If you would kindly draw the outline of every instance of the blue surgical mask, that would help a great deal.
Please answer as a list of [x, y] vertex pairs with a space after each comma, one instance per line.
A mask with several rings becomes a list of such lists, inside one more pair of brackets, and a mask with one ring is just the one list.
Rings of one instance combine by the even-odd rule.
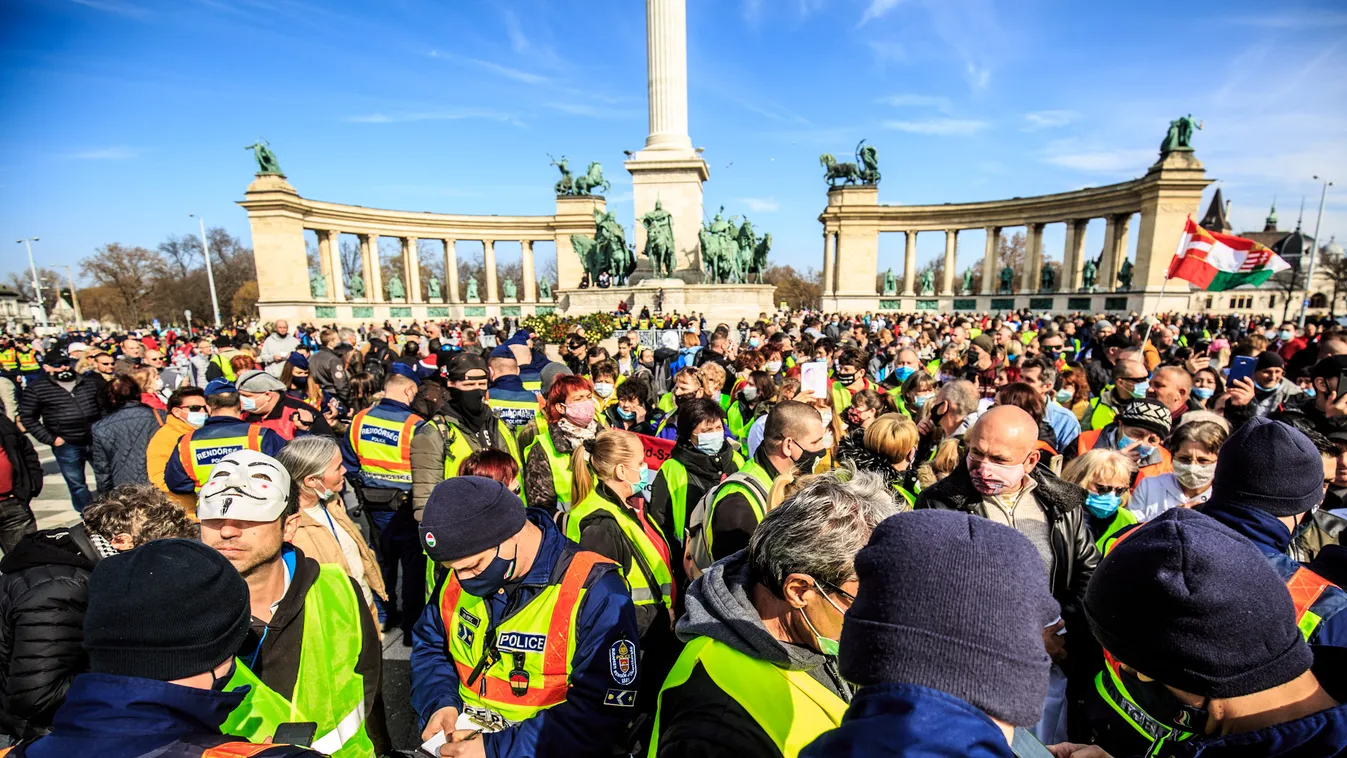
[[705, 454], [714, 456], [720, 452], [724, 445], [725, 439], [723, 432], [719, 431], [699, 433], [696, 436], [696, 448]]
[[909, 366], [901, 366], [896, 369], [894, 374], [898, 381], [903, 382], [907, 380], [915, 371], [915, 369]]
[[760, 346], [760, 340], [755, 337], [749, 339], [749, 344], [751, 348], [756, 348]]
[[251, 397], [240, 395], [240, 401], [242, 410], [248, 412], [256, 410], [256, 402]]
[[209, 415], [207, 411], [189, 411], [187, 415], [187, 423], [193, 427], [198, 429], [203, 427]]
[[1059, 404], [1066, 404], [1074, 399], [1074, 389], [1061, 389], [1056, 392], [1056, 399]]
[[1198, 399], [1204, 401], [1210, 399], [1214, 394], [1214, 388], [1196, 387], [1192, 391], [1193, 395]]
[[914, 404], [917, 408], [921, 408], [935, 396], [934, 394], [926, 394], [924, 395], [917, 395], [913, 396], [913, 400]]
[[1116, 449], [1120, 451], [1125, 449], [1130, 446], [1136, 441], [1124, 434], [1119, 434], [1116, 443]]
[[1312, 398], [1316, 396], [1316, 391], [1314, 387], [1303, 388], [1302, 392], [1308, 397]]
[[649, 487], [651, 483], [651, 475], [648, 466], [643, 462], [640, 469], [640, 477], [638, 481], [633, 483], [627, 483], [631, 486], [633, 495], [639, 494], [645, 492]]
[[1134, 384], [1131, 394], [1133, 398], [1141, 399], [1145, 397], [1149, 386], [1149, 381], [1142, 381]]
[[515, 565], [515, 559], [505, 559], [499, 556], [499, 545], [496, 555], [486, 568], [471, 578], [459, 578], [459, 584], [463, 591], [473, 596], [483, 598], [491, 596], [504, 586], [513, 573]]
[[624, 420], [629, 421], [634, 420], [637, 414], [633, 411], [628, 411], [619, 406], [618, 406], [616, 410], [618, 416]]
[[1138, 446], [1137, 451], [1141, 459], [1144, 460], [1148, 458], [1154, 454], [1156, 450], [1155, 446], [1144, 444]]
[[1288, 330], [1283, 330], [1279, 332], [1279, 336], [1282, 341], [1289, 341], [1293, 339], [1295, 335], [1292, 331]]
[[1112, 517], [1119, 509], [1121, 502], [1121, 496], [1117, 493], [1101, 494], [1087, 491], [1085, 502], [1086, 509], [1094, 516], [1101, 519]]

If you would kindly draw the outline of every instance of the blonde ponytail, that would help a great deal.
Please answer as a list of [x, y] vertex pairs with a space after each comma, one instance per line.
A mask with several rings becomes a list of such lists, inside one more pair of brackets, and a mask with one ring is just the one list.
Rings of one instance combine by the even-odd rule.
[[572, 480], [571, 501], [571, 508], [586, 498], [595, 487], [594, 476], [590, 466], [590, 452], [587, 446], [595, 445], [595, 439], [577, 441], [577, 443], [571, 457], [571, 474]]
[[601, 431], [594, 439], [578, 444], [572, 455], [572, 495], [573, 505], [579, 503], [592, 493], [599, 481], [615, 479], [617, 466], [625, 462], [635, 455], [641, 455], [643, 448], [635, 433], [619, 430]]

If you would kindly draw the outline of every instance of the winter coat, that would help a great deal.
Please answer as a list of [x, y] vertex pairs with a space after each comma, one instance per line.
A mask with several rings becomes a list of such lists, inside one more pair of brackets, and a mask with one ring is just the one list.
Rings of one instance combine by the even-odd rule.
[[195, 428], [170, 413], [165, 417], [165, 424], [157, 430], [151, 438], [145, 452], [145, 463], [149, 481], [159, 489], [167, 494], [170, 499], [181, 507], [191, 516], [195, 517], [197, 501], [194, 494], [173, 493], [168, 487], [165, 480], [165, 473], [168, 461], [176, 450], [181, 436]]
[[27, 501], [37, 497], [43, 488], [43, 469], [35, 448], [27, 436], [20, 431], [14, 421], [0, 414], [0, 448], [8, 459], [12, 469], [12, 497], [22, 501]]
[[45, 373], [32, 379], [23, 393], [19, 405], [20, 416], [27, 431], [40, 442], [50, 445], [58, 437], [75, 444], [88, 444], [91, 439], [92, 424], [103, 416], [98, 400], [99, 382], [87, 377], [78, 377], [70, 392]]
[[47, 530], [26, 536], [0, 562], [0, 664], [0, 730], [22, 739], [45, 734], [74, 677], [88, 668], [88, 662], [82, 646], [88, 577], [100, 555], [90, 542], [82, 524]]
[[981, 758], [1010, 758], [1014, 755], [1002, 732], [989, 716], [967, 702], [941, 691], [913, 684], [883, 684], [864, 687], [857, 691], [840, 726], [820, 736], [800, 752], [800, 758], [869, 758], [873, 756], [912, 756], [916, 758], [958, 757]]
[[[741, 551], [713, 565], [688, 588], [685, 614], [676, 625], [679, 639], [687, 643], [699, 637], [709, 637], [751, 657], [787, 670], [804, 671], [843, 700], [850, 701], [852, 692], [839, 673], [836, 660], [802, 646], [785, 644], [774, 637], [766, 628], [749, 596], [753, 583], [750, 578], [746, 551]], [[701, 663], [697, 663], [685, 682], [660, 694], [658, 758], [752, 758], [781, 755], [774, 741], [742, 705], [721, 688], [707, 673]]]
[[151, 440], [160, 427], [162, 416], [146, 405], [133, 401], [95, 423], [92, 428], [91, 461], [99, 493], [104, 493], [121, 484], [144, 484], [149, 482], [146, 455]]
[[[300, 520], [294, 536], [289, 542], [294, 546], [301, 549], [305, 555], [319, 563], [330, 563], [339, 566], [350, 576], [351, 571], [340, 545], [330, 526], [313, 518], [301, 507], [299, 512]], [[381, 599], [387, 599], [383, 576], [371, 549], [338, 499], [330, 504], [327, 511], [334, 524], [353, 540], [359, 551], [364, 572], [364, 580], [374, 595]]]

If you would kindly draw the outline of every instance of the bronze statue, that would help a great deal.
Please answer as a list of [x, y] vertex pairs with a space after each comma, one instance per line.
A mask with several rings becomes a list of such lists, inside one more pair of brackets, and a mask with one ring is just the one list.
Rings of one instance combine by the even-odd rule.
[[1040, 282], [1040, 291], [1045, 292], [1051, 292], [1055, 291], [1055, 271], [1050, 267], [1046, 265], [1041, 269]]
[[1130, 291], [1133, 282], [1134, 272], [1134, 268], [1130, 259], [1125, 259], [1118, 273], [1117, 278], [1120, 291]]
[[466, 300], [470, 302], [480, 302], [480, 298], [478, 288], [478, 284], [476, 278], [469, 278], [466, 287]]
[[546, 278], [541, 278], [538, 283], [538, 288], [539, 300], [545, 302], [550, 302], [553, 298], [550, 280]]
[[617, 222], [614, 212], [594, 210], [596, 228], [595, 236], [591, 238], [577, 234], [571, 235], [572, 246], [580, 259], [584, 270], [591, 282], [598, 282], [600, 274], [606, 273], [616, 284], [625, 284], [627, 279], [635, 269], [635, 254], [627, 247], [624, 228]]
[[439, 300], [442, 296], [440, 279], [433, 275], [428, 279], [428, 295], [431, 300]]
[[657, 200], [654, 209], [639, 218], [647, 233], [645, 254], [651, 261], [655, 278], [665, 278], [672, 276], [675, 264], [675, 256], [674, 235], [671, 214], [663, 209], [661, 202]]
[[365, 298], [365, 284], [361, 275], [357, 273], [352, 275], [349, 289], [351, 297], [356, 298]]
[[1000, 272], [1000, 286], [998, 292], [1004, 294], [1009, 294], [1013, 293], [1014, 268], [1007, 264]]
[[600, 188], [606, 193], [610, 188], [610, 183], [603, 178], [602, 169], [600, 162], [591, 162], [588, 167], [586, 175], [573, 178], [573, 195], [587, 195], [594, 194], [593, 189]]
[[1087, 259], [1082, 272], [1083, 290], [1089, 292], [1093, 292], [1096, 286], [1098, 267], [1093, 259]]
[[311, 275], [310, 283], [311, 293], [314, 298], [325, 298], [327, 295], [327, 283], [326, 278], [320, 274]]
[[763, 284], [763, 275], [767, 267], [767, 261], [772, 241], [772, 237], [771, 233], [765, 233], [756, 244], [754, 248], [753, 256], [748, 273], [756, 277], [756, 283]]
[[881, 177], [878, 167], [876, 147], [864, 145], [863, 139], [856, 147], [856, 162], [838, 162], [832, 154], [828, 153], [820, 155], [820, 165], [825, 166], [825, 179], [832, 187], [836, 187], [839, 180], [844, 184], [853, 184], [857, 183], [871, 185], [877, 184]]
[[387, 293], [390, 300], [395, 300], [404, 298], [406, 293], [402, 282], [398, 274], [393, 273], [390, 278], [386, 286]]
[[963, 276], [962, 294], [967, 295], [973, 294], [973, 286], [974, 272], [972, 266], [971, 268], [966, 269]]
[[883, 281], [882, 294], [887, 295], [897, 295], [897, 281], [891, 267], [885, 270], [883, 277]]
[[509, 300], [513, 300], [517, 299], [517, 287], [512, 279], [506, 278], [502, 285], [504, 299]]
[[738, 231], [733, 224], [723, 218], [724, 207], [722, 205], [715, 217], [705, 225], [699, 234], [702, 251], [702, 262], [704, 275], [709, 279], [709, 283], [725, 283], [731, 281], [734, 259], [737, 252], [737, 244], [735, 240]]
[[568, 166], [568, 162], [566, 156], [562, 156], [559, 162], [548, 154], [551, 159], [551, 165], [557, 166], [561, 172], [561, 177], [554, 186], [556, 195], [565, 195], [572, 194], [573, 186], [573, 178]]
[[924, 296], [934, 295], [934, 274], [932, 270], [928, 269], [921, 274], [920, 281], [920, 294]]
[[1160, 147], [1160, 153], [1162, 158], [1172, 152], [1179, 151], [1189, 151], [1193, 150], [1191, 141], [1195, 131], [1202, 129], [1202, 124], [1194, 120], [1191, 113], [1170, 122], [1168, 131]]
[[265, 139], [260, 139], [256, 142], [244, 148], [253, 150], [255, 159], [258, 165], [257, 176], [272, 175], [284, 176], [274, 153], [270, 150], [269, 145]]

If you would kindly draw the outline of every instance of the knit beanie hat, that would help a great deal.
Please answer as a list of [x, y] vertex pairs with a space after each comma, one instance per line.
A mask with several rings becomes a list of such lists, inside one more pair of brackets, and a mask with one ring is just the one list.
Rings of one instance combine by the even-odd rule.
[[1234, 432], [1222, 447], [1219, 453], [1208, 507], [1226, 501], [1262, 510], [1274, 516], [1292, 516], [1307, 512], [1322, 502], [1324, 469], [1320, 452], [1306, 435], [1286, 423], [1255, 417]]
[[88, 581], [88, 604], [84, 620], [84, 642], [92, 672], [169, 681], [205, 673], [237, 654], [247, 634], [250, 622], [249, 589], [237, 570], [219, 552], [196, 541], [184, 539], [160, 539], [98, 561]]
[[856, 599], [847, 612], [840, 641], [839, 665], [842, 676], [859, 685], [902, 683], [928, 687], [958, 697], [994, 717], [1019, 727], [1038, 723], [1048, 688], [1050, 661], [1044, 649], [1042, 630], [1058, 617], [1060, 609], [1050, 593], [1043, 561], [1028, 539], [1016, 531], [983, 518], [951, 511], [917, 510], [883, 520], [854, 561], [859, 587]]
[[1210, 517], [1188, 508], [1173, 508], [1125, 536], [1099, 564], [1088, 585], [1084, 601], [1085, 614], [1096, 639], [1119, 660], [1161, 683], [1204, 697], [1229, 698], [1255, 693], [1289, 682], [1310, 668], [1313, 656], [1296, 624], [1294, 606], [1285, 584], [1255, 545]]
[[1275, 352], [1271, 351], [1263, 351], [1257, 357], [1255, 370], [1260, 371], [1272, 368], [1285, 368], [1285, 363], [1281, 356]]
[[993, 353], [995, 345], [991, 336], [984, 333], [971, 340], [971, 344], [977, 347], [989, 355]]
[[476, 554], [500, 545], [518, 533], [527, 521], [525, 506], [518, 496], [496, 480], [475, 476], [454, 476], [436, 485], [426, 503], [419, 529], [421, 542], [428, 556], [435, 562], [455, 561]]
[[1169, 436], [1172, 420], [1172, 415], [1170, 411], [1164, 404], [1157, 400], [1142, 398], [1133, 400], [1125, 405], [1118, 415], [1117, 420], [1119, 424], [1146, 429], [1164, 437]]

